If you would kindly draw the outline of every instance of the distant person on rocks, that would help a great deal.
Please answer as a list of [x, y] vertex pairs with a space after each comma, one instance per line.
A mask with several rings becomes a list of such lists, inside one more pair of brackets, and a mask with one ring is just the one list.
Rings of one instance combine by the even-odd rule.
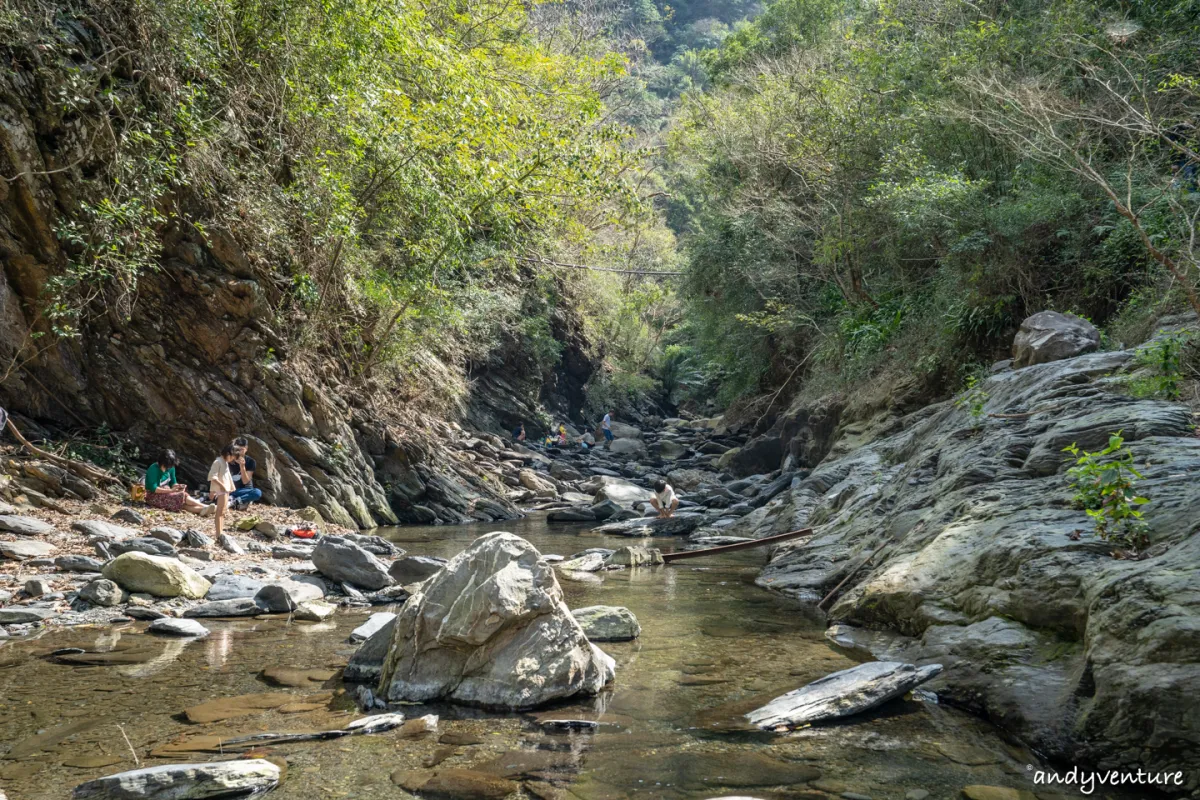
[[602, 430], [605, 441], [605, 448], [608, 449], [614, 439], [614, 435], [611, 429], [611, 425], [613, 412], [609, 411], [603, 418], [601, 425]]
[[650, 500], [651, 505], [657, 510], [659, 518], [668, 518], [673, 516], [679, 505], [679, 501], [670, 485], [664, 481], [660, 480], [654, 484], [655, 495]]
[[228, 465], [233, 478], [234, 488], [230, 498], [230, 505], [235, 510], [242, 510], [246, 508], [253, 502], [261, 501], [262, 491], [253, 486], [253, 480], [256, 467], [256, 460], [247, 455], [248, 447], [248, 441], [242, 436], [233, 441], [236, 459]]
[[558, 431], [558, 441], [560, 445], [565, 446], [568, 444], [567, 432], [564, 424], [560, 424]]
[[198, 501], [187, 494], [187, 487], [177, 482], [176, 469], [178, 461], [174, 450], [166, 449], [160, 455], [157, 461], [147, 468], [144, 478], [146, 493], [146, 504], [151, 507], [176, 512], [185, 510], [197, 514], [210, 514], [215, 512], [215, 507]]
[[235, 489], [230, 465], [237, 459], [235, 446], [231, 443], [224, 446], [219, 457], [211, 465], [208, 477], [210, 488], [210, 495], [215, 504], [215, 526], [216, 536], [220, 537], [223, 532], [223, 523], [231, 495]]
[[513, 431], [513, 440], [519, 442], [524, 442], [526, 439], [525, 425], [521, 422]]

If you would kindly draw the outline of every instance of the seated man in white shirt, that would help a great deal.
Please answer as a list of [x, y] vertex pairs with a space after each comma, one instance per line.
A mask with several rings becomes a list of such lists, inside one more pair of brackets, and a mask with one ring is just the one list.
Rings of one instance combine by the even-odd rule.
[[658, 511], [658, 517], [663, 518], [672, 517], [679, 505], [679, 500], [676, 496], [671, 486], [664, 481], [661, 480], [656, 482], [654, 487], [655, 495], [650, 500], [651, 505]]

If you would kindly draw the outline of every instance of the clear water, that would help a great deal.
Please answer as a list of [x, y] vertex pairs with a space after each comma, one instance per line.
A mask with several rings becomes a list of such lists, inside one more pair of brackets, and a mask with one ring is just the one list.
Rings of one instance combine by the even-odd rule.
[[[602, 696], [537, 714], [495, 715], [448, 707], [412, 708], [441, 715], [439, 733], [407, 740], [393, 733], [271, 747], [266, 754], [286, 761], [288, 776], [272, 798], [401, 798], [410, 796], [389, 777], [396, 770], [478, 768], [520, 783], [526, 796], [587, 800], [626, 798], [708, 798], [733, 794], [776, 799], [837, 797], [845, 792], [876, 798], [900, 798], [919, 788], [934, 798], [956, 798], [967, 784], [1003, 785], [1032, 790], [1026, 768], [1033, 756], [1003, 741], [987, 724], [935, 703], [907, 699], [850, 722], [778, 736], [746, 730], [738, 721], [746, 709], [854, 662], [825, 643], [822, 622], [796, 604], [752, 586], [765, 555], [748, 551], [674, 566], [606, 573], [585, 582], [561, 581], [571, 607], [605, 604], [629, 606], [644, 627], [639, 641], [601, 645], [619, 662], [616, 681]], [[314, 624], [275, 619], [205, 622], [214, 632], [205, 640], [182, 642], [145, 635], [145, 623], [47, 633], [36, 639], [0, 643], [0, 785], [12, 800], [68, 797], [73, 785], [136, 766], [166, 763], [150, 752], [190, 734], [229, 736], [266, 731], [305, 731], [340, 727], [356, 715], [337, 678], [302, 688], [269, 687], [258, 674], [266, 667], [338, 668], [354, 650], [345, 637], [367, 616], [364, 610]], [[616, 547], [628, 543], [533, 519], [462, 528], [407, 528], [382, 531], [412, 554], [452, 556], [479, 534], [500, 528], [523, 535], [544, 553], [567, 555], [594, 546]], [[273, 691], [316, 696], [317, 709], [284, 714], [276, 709], [200, 726], [186, 721], [180, 712], [209, 699]], [[606, 723], [597, 733], [543, 733], [538, 718], [586, 717]], [[88, 666], [57, 663], [48, 653], [67, 646], [105, 654], [116, 663]], [[438, 741], [445, 734], [458, 735], [457, 744]], [[221, 757], [193, 754], [186, 761]]]

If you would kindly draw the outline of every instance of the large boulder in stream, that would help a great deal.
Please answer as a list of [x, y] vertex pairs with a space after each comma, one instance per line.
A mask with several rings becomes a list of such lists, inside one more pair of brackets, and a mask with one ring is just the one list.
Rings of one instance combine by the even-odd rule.
[[870, 662], [828, 675], [798, 689], [776, 698], [766, 705], [746, 715], [750, 723], [765, 730], [789, 730], [813, 723], [861, 713], [905, 694], [917, 686], [941, 673], [943, 666], [936, 664], [921, 667], [899, 662]]
[[576, 609], [571, 612], [591, 641], [629, 641], [640, 636], [641, 626], [632, 611], [625, 607], [597, 605]]
[[615, 674], [615, 661], [590, 643], [567, 606], [552, 568], [529, 542], [511, 533], [496, 532], [480, 537], [431, 578], [407, 602], [396, 619], [390, 649], [383, 666], [378, 693], [390, 701], [428, 701], [438, 699], [486, 708], [523, 709], [578, 695], [597, 693]]
[[1069, 358], [1097, 350], [1101, 341], [1100, 333], [1092, 323], [1073, 314], [1050, 311], [1043, 311], [1034, 314], [1023, 321], [1013, 342], [1013, 366], [1017, 368]]
[[239, 759], [204, 763], [169, 764], [128, 771], [89, 781], [76, 787], [73, 793], [74, 800], [197, 800], [204, 798], [239, 796], [264, 792], [276, 786], [280, 779], [280, 767], [265, 759]]
[[593, 500], [597, 504], [609, 501], [621, 507], [629, 507], [636, 503], [649, 501], [654, 494], [650, 489], [638, 486], [622, 478], [614, 478], [607, 476], [598, 476], [594, 480], [597, 486]]

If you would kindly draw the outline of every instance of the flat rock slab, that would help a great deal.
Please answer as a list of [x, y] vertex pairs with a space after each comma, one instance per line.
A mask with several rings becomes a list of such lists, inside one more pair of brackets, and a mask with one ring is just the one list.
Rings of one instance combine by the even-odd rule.
[[900, 662], [870, 662], [831, 674], [796, 690], [776, 698], [766, 705], [746, 715], [751, 723], [764, 730], [788, 730], [816, 722], [843, 717], [869, 710], [902, 695], [942, 672], [942, 665], [936, 664], [920, 667]]
[[373, 636], [384, 627], [395, 620], [396, 614], [389, 612], [378, 612], [371, 615], [366, 622], [354, 629], [349, 636], [350, 642], [361, 642], [365, 641]]
[[239, 597], [234, 599], [210, 601], [191, 608], [184, 612], [184, 616], [189, 618], [208, 617], [241, 617], [254, 616], [265, 613], [265, 609], [259, 605], [252, 597]]
[[200, 638], [208, 636], [210, 631], [199, 623], [192, 619], [161, 618], [153, 621], [148, 628], [151, 633], [192, 638]]
[[645, 517], [610, 523], [593, 528], [591, 532], [609, 535], [634, 536], [685, 536], [699, 528], [706, 520], [702, 514], [679, 513], [672, 517], [661, 518], [657, 517]]
[[71, 529], [90, 537], [94, 536], [104, 541], [118, 541], [141, 536], [141, 531], [100, 520], [83, 520], [72, 524]]
[[209, 590], [205, 597], [210, 601], [229, 600], [240, 598], [253, 598], [264, 585], [264, 582], [244, 575], [232, 574], [223, 574], [215, 577]]
[[229, 761], [189, 764], [172, 764], [128, 771], [90, 781], [76, 787], [73, 794], [74, 800], [184, 800], [241, 795], [266, 791], [278, 785], [280, 777], [280, 767], [266, 759], [245, 759]]
[[20, 540], [16, 541], [0, 541], [0, 556], [11, 559], [21, 561], [49, 556], [55, 552], [56, 548], [51, 543], [35, 540]]
[[43, 621], [56, 615], [51, 609], [28, 607], [8, 607], [0, 609], [0, 624], [25, 624]]
[[23, 516], [9, 515], [0, 515], [0, 531], [23, 535], [45, 535], [54, 532], [53, 526], [35, 518]]

